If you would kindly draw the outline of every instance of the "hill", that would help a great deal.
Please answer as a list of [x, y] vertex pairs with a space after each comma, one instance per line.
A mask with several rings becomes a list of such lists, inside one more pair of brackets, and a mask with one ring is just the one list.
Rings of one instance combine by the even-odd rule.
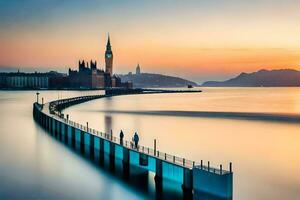
[[187, 85], [197, 86], [197, 84], [196, 83], [182, 78], [158, 74], [146, 73], [143, 73], [139, 74], [135, 74], [119, 75], [122, 81], [130, 81], [133, 83], [133, 87], [138, 88], [154, 88], [173, 87], [187, 87]]
[[236, 77], [223, 82], [221, 81], [208, 81], [203, 83], [202, 86], [211, 87], [262, 87], [260, 86], [267, 87], [275, 87], [296, 86], [300, 86], [300, 71], [289, 69], [282, 69], [278, 70], [260, 70], [256, 72], [250, 73], [242, 73]]

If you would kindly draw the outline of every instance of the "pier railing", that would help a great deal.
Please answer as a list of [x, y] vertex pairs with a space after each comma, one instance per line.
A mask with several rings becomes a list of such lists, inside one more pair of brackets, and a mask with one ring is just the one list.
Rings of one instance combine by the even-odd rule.
[[111, 134], [106, 133], [93, 129], [89, 127], [70, 120], [61, 113], [61, 110], [69, 106], [94, 99], [105, 97], [107, 95], [92, 95], [90, 96], [85, 96], [77, 97], [50, 102], [49, 107], [50, 114], [53, 114], [65, 123], [76, 128], [81, 130], [87, 133], [100, 137], [106, 140], [125, 147], [131, 150], [138, 152], [157, 158], [166, 162], [174, 164], [182, 167], [191, 169], [196, 168], [213, 173], [222, 175], [223, 174], [232, 173], [232, 167], [231, 162], [229, 166], [229, 170], [225, 170], [222, 165], [218, 168], [211, 166], [211, 162], [207, 162], [207, 166], [203, 161], [197, 162], [184, 158], [173, 155], [157, 150], [147, 147], [140, 145], [136, 148], [133, 141], [124, 140], [124, 138], [121, 142], [120, 138], [116, 137]]

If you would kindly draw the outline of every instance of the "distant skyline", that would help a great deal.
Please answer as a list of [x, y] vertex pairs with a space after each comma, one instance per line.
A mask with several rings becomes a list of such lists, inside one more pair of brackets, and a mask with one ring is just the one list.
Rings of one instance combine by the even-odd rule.
[[2, 0], [0, 4], [0, 70], [19, 69], [23, 71], [36, 69], [42, 71], [52, 70], [67, 71], [68, 67], [77, 68], [78, 59], [97, 60], [99, 67], [104, 68], [104, 55], [107, 33], [110, 32], [112, 48], [114, 55], [114, 73], [123, 73], [134, 72], [136, 65], [140, 63], [142, 72], [153, 72], [181, 76], [200, 83], [207, 80], [224, 80], [243, 71], [248, 72], [264, 69], [272, 69], [287, 68], [300, 69], [300, 28], [299, 24], [300, 14], [300, 0], [202, 0], [189, 0], [185, 1], [175, 0], [154, 1], [146, 0], [117, 0], [113, 1], [103, 0], [90, 0], [86, 1], [76, 0], [69, 1], [65, 0], [25, 0], [21, 1], [13, 0]]

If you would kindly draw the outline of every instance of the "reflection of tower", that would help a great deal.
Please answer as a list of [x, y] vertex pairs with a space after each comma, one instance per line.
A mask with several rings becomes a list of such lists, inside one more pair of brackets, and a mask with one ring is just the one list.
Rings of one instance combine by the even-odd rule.
[[110, 134], [112, 129], [112, 117], [107, 115], [105, 115], [105, 120], [104, 118], [105, 122], [105, 133]]
[[110, 38], [108, 34], [108, 39], [106, 47], [105, 56], [105, 60], [106, 68], [105, 70], [108, 74], [109, 72], [112, 77], [113, 72], [113, 54], [111, 48], [110, 42]]
[[136, 75], [140, 74], [141, 71], [139, 63], [138, 64], [136, 68]]

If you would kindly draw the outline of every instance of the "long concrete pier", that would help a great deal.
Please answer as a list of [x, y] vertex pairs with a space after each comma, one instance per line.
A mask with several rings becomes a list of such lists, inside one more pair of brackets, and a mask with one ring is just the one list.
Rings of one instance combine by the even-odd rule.
[[[88, 124], [84, 125], [69, 120], [69, 116], [65, 116], [62, 112], [62, 110], [73, 105], [96, 99], [121, 95], [125, 95], [130, 93], [121, 90], [116, 92], [107, 90], [105, 95], [97, 95], [83, 96], [72, 98], [58, 100], [43, 104], [36, 102], [33, 105], [33, 115], [35, 120], [50, 133], [60, 138], [64, 138], [64, 141], [70, 141], [74, 148], [76, 143], [80, 143], [80, 147], [84, 150], [86, 150], [85, 146], [89, 146], [88, 151], [93, 155], [97, 152], [101, 154], [108, 154], [112, 160], [117, 159], [122, 160], [124, 170], [128, 169], [130, 164], [155, 173], [155, 179], [158, 183], [166, 179], [170, 179], [181, 183], [183, 189], [200, 194], [207, 194], [222, 199], [232, 199], [233, 189], [233, 175], [231, 162], [229, 165], [229, 169], [225, 170], [222, 165], [217, 168], [211, 166], [210, 162], [204, 163], [203, 161], [197, 162], [159, 151], [159, 150], [140, 145], [136, 148], [131, 141], [122, 140], [107, 133], [98, 131], [89, 127]], [[134, 91], [130, 94], [152, 93], [161, 93], [161, 91]]]

